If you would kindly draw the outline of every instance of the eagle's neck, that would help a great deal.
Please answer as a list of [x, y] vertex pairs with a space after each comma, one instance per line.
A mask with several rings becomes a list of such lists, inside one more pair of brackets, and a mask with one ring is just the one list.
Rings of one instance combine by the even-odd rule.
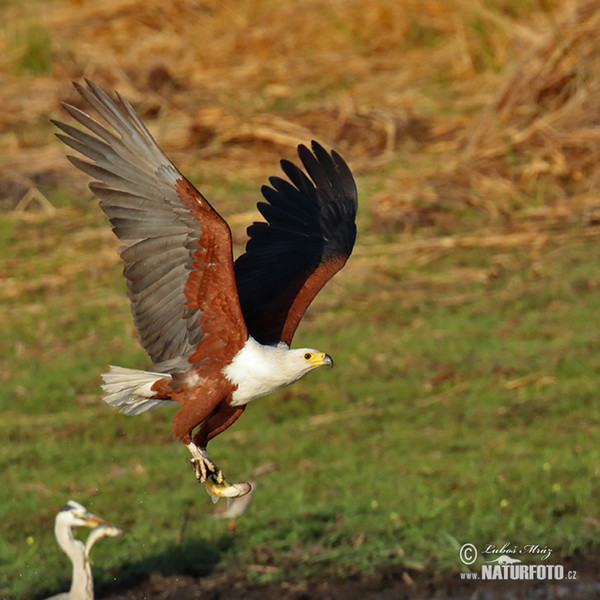
[[242, 349], [236, 354], [231, 363], [223, 369], [224, 375], [238, 388], [233, 392], [231, 402], [232, 406], [242, 406], [255, 399], [280, 389], [298, 380], [311, 369], [302, 368], [296, 358], [296, 352], [283, 343], [276, 345], [263, 345], [250, 336]]

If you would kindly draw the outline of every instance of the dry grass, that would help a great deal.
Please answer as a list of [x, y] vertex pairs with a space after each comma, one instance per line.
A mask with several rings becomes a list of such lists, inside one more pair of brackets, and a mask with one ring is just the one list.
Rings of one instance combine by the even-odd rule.
[[[594, 136], [584, 136], [585, 120], [574, 123], [575, 102], [584, 103], [594, 87], [594, 28], [599, 2], [589, 2], [574, 12], [574, 2], [502, 2], [490, 7], [481, 0], [440, 1], [350, 0], [312, 0], [301, 5], [270, 0], [249, 3], [209, 0], [146, 1], [30, 0], [26, 3], [9, 2], [0, 9], [6, 27], [0, 33], [0, 192], [5, 208], [13, 208], [29, 190], [68, 177], [79, 190], [83, 181], [66, 168], [62, 149], [53, 141], [47, 116], [61, 116], [60, 101], [79, 102], [68, 82], [87, 77], [125, 94], [141, 111], [166, 149], [184, 171], [201, 178], [264, 180], [281, 154], [291, 155], [296, 144], [315, 137], [343, 152], [360, 173], [388, 173], [388, 182], [373, 206], [375, 223], [411, 228], [427, 223], [448, 203], [471, 204], [500, 215], [510, 209], [505, 198], [518, 195], [522, 184], [506, 163], [508, 151], [519, 153], [522, 176], [535, 181], [553, 176], [587, 177], [593, 161], [560, 153], [566, 144], [591, 145]], [[569, 119], [574, 130], [568, 140], [547, 133]], [[525, 57], [515, 73], [503, 74], [516, 56]], [[536, 93], [518, 70], [539, 82]], [[541, 121], [540, 107], [557, 118]]]
[[438, 153], [444, 162], [430, 172], [390, 178], [384, 193], [380, 219], [407, 228], [436, 220], [440, 214], [466, 206], [482, 209], [493, 217], [512, 222], [520, 218], [534, 227], [577, 219], [586, 223], [596, 221], [598, 206], [597, 195], [600, 178], [600, 41], [597, 34], [600, 24], [600, 3], [594, 0], [570, 4], [554, 18], [549, 18], [537, 34], [529, 37], [517, 63], [498, 78], [497, 88], [490, 96], [483, 108], [452, 141], [450, 149], [444, 148]]

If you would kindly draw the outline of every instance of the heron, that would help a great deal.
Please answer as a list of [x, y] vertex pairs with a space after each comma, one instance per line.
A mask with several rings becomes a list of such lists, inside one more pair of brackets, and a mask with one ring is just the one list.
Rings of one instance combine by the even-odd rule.
[[[124, 533], [121, 529], [112, 525], [102, 518], [89, 512], [85, 507], [70, 499], [65, 506], [58, 513], [55, 520], [55, 534], [58, 544], [70, 559], [73, 566], [71, 587], [69, 592], [52, 596], [46, 600], [93, 600], [94, 596], [91, 563], [89, 556], [92, 546], [103, 537], [118, 537]], [[90, 527], [92, 530], [85, 545], [73, 536], [73, 527]]]

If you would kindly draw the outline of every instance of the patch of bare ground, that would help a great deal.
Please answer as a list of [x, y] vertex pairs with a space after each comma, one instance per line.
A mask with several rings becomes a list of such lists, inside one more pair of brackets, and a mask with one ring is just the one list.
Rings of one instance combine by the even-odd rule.
[[247, 566], [229, 570], [224, 575], [213, 575], [206, 579], [199, 579], [188, 576], [152, 574], [146, 581], [125, 591], [109, 593], [104, 600], [142, 600], [146, 599], [175, 600], [222, 600], [233, 597], [251, 600], [439, 600], [447, 599], [458, 600], [555, 600], [567, 598], [571, 600], [592, 600], [600, 597], [600, 562], [597, 556], [579, 556], [563, 562], [565, 572], [576, 570], [577, 578], [572, 581], [479, 581], [461, 579], [460, 573], [450, 571], [433, 574], [426, 570], [407, 567], [391, 567], [367, 574], [355, 573], [344, 576], [330, 576], [294, 581], [279, 581], [261, 584], [253, 581], [249, 574], [250, 570], [254, 576], [277, 575], [279, 569], [262, 566], [259, 572]]

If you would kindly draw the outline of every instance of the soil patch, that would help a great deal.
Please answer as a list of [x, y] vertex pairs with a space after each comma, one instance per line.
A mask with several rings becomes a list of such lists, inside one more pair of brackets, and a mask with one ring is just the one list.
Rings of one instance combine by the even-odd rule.
[[410, 600], [498, 600], [502, 599], [527, 600], [551, 600], [555, 599], [584, 600], [600, 599], [600, 556], [580, 557], [563, 561], [565, 573], [572, 570], [577, 572], [576, 580], [569, 581], [490, 581], [462, 580], [459, 572], [449, 572], [434, 574], [401, 567], [391, 567], [367, 574], [356, 573], [343, 578], [338, 576], [314, 578], [300, 581], [280, 581], [263, 584], [251, 581], [243, 568], [205, 578], [184, 576], [153, 574], [146, 581], [131, 589], [100, 596], [106, 600], [140, 600], [144, 599], [177, 600], [222, 600], [230, 598], [249, 600]]

